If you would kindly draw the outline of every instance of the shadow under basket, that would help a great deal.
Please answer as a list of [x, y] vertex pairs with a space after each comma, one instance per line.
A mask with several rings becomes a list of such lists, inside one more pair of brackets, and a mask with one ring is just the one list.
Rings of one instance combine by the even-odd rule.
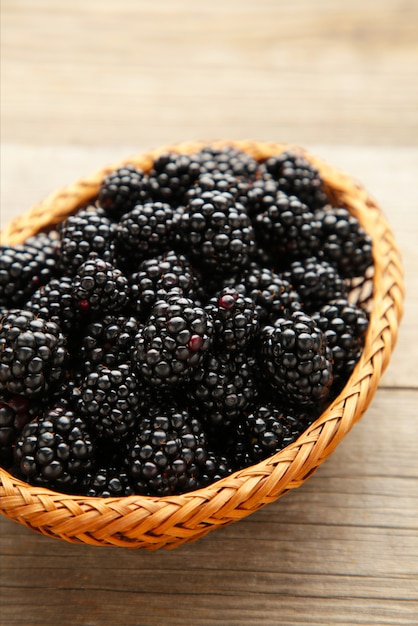
[[[210, 531], [245, 517], [302, 484], [331, 453], [367, 408], [377, 388], [378, 382], [387, 365], [396, 341], [403, 303], [403, 275], [400, 257], [392, 232], [377, 205], [356, 181], [301, 149], [288, 145], [247, 141], [220, 141], [210, 143], [215, 147], [229, 145], [244, 151], [260, 161], [288, 149], [298, 150], [320, 171], [329, 199], [334, 206], [344, 206], [355, 216], [372, 239], [374, 266], [372, 275], [359, 282], [351, 293], [353, 302], [365, 304], [370, 312], [370, 321], [362, 355], [345, 387], [317, 420], [293, 443], [272, 457], [235, 473], [207, 487], [181, 495], [162, 497], [131, 496], [115, 498], [100, 498], [68, 495], [28, 485], [0, 468], [0, 511], [6, 516], [42, 534], [72, 542], [101, 546], [108, 545], [147, 549], [170, 548], [198, 539]], [[148, 172], [155, 158], [167, 150], [188, 154], [198, 151], [209, 143], [190, 142], [161, 148], [155, 151], [140, 154], [104, 168], [70, 186], [59, 190], [8, 225], [2, 234], [3, 243], [13, 245], [21, 243], [30, 236], [52, 228], [82, 206], [95, 200], [103, 178], [113, 170], [130, 162]]]

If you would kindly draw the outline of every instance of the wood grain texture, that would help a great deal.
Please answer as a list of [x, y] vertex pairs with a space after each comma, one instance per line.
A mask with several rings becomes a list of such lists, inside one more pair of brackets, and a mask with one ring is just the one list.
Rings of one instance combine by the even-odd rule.
[[207, 3], [184, 0], [165, 0], [153, 3], [129, 0], [76, 0], [66, 3], [49, 0], [3, 0], [2, 7], [2, 140], [44, 143], [117, 144], [140, 140], [161, 143], [184, 140], [184, 128], [192, 138], [252, 137], [266, 141], [279, 136], [281, 141], [306, 144], [315, 142], [392, 145], [415, 145], [418, 138], [418, 46], [418, 4], [413, 0], [326, 0], [285, 2], [274, 0], [217, 0]]

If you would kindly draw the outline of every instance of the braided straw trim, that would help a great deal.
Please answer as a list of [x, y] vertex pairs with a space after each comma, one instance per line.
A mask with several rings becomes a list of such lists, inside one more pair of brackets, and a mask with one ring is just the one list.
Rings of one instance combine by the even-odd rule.
[[[168, 497], [131, 496], [122, 498], [100, 498], [73, 496], [57, 493], [44, 488], [29, 486], [0, 468], [0, 513], [43, 534], [71, 542], [147, 549], [170, 548], [195, 540], [212, 530], [243, 518], [302, 484], [332, 452], [367, 408], [376, 390], [381, 375], [386, 367], [395, 344], [403, 307], [403, 274], [400, 256], [390, 228], [376, 204], [360, 185], [344, 174], [301, 149], [281, 144], [246, 141], [211, 142], [216, 147], [228, 145], [239, 148], [261, 161], [288, 148], [297, 149], [320, 170], [329, 197], [333, 203], [345, 206], [356, 216], [373, 240], [374, 265], [372, 310], [363, 353], [344, 389], [318, 419], [293, 443], [277, 454], [253, 466], [244, 469], [205, 488], [186, 494]], [[167, 150], [189, 154], [198, 151], [208, 143], [195, 142], [168, 146], [152, 152], [138, 155], [102, 169], [68, 187], [59, 190], [10, 223], [3, 233], [3, 241], [15, 245], [42, 230], [48, 230], [82, 206], [94, 201], [104, 177], [118, 167], [131, 163], [148, 172], [156, 156]]]

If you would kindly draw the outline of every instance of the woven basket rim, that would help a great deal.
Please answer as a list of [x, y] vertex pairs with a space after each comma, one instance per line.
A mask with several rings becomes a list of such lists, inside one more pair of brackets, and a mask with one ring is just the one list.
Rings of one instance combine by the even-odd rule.
[[14, 245], [23, 241], [30, 235], [53, 226], [79, 207], [95, 198], [102, 179], [113, 170], [131, 163], [147, 171], [156, 157], [167, 151], [189, 154], [209, 145], [215, 147], [232, 146], [250, 154], [259, 161], [289, 149], [298, 151], [320, 171], [327, 191], [346, 203], [372, 238], [374, 263], [373, 296], [374, 307], [371, 313], [365, 346], [361, 357], [344, 388], [320, 416], [297, 440], [275, 455], [257, 464], [241, 470], [206, 487], [182, 495], [160, 497], [135, 495], [122, 497], [101, 498], [63, 494], [43, 487], [34, 487], [14, 477], [0, 467], [0, 513], [45, 534], [62, 538], [71, 542], [146, 548], [173, 547], [200, 537], [210, 530], [244, 517], [302, 484], [331, 453], [368, 407], [396, 342], [398, 326], [402, 316], [404, 291], [401, 258], [389, 225], [377, 204], [359, 182], [296, 145], [244, 140], [221, 140], [169, 144], [152, 151], [139, 153], [102, 168], [93, 174], [57, 191], [8, 224], [2, 234], [4, 242]]

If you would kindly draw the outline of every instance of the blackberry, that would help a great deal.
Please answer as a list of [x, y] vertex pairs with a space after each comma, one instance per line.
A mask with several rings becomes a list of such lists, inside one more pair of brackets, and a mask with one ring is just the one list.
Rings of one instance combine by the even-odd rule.
[[73, 280], [72, 296], [76, 307], [81, 311], [85, 312], [92, 311], [102, 311], [103, 313], [116, 312], [121, 310], [129, 303], [129, 290], [128, 279], [123, 275], [121, 271], [102, 259], [93, 257], [82, 264], [79, 268]]
[[216, 350], [229, 352], [240, 349], [241, 350], [246, 349], [254, 338], [258, 330], [259, 325], [255, 302], [251, 299], [241, 294], [234, 287], [225, 287], [218, 295], [211, 299], [205, 309], [207, 313], [211, 318], [213, 322], [213, 343]]
[[160, 202], [152, 202], [142, 205], [138, 205], [122, 217], [117, 227], [116, 233], [117, 243], [117, 253], [118, 259], [122, 265], [137, 269], [138, 263], [147, 258], [160, 254], [169, 249], [172, 236], [174, 210], [169, 204]]
[[133, 441], [128, 443], [125, 458], [125, 465], [137, 493], [146, 495], [163, 496], [182, 493], [193, 490], [206, 484], [209, 480], [227, 475], [230, 471], [225, 459], [220, 459], [208, 449], [207, 438], [198, 419], [194, 418], [185, 409], [179, 409], [174, 406], [152, 405], [139, 425], [137, 433]]
[[327, 197], [325, 193], [322, 180], [317, 169], [306, 159], [301, 155], [290, 151], [286, 151], [281, 154], [270, 158], [265, 161], [264, 166], [265, 170], [278, 182], [279, 189], [283, 191], [288, 195], [296, 196], [306, 205], [312, 210], [323, 207], [327, 202]]
[[230, 193], [236, 201], [240, 201], [245, 198], [251, 188], [251, 184], [248, 180], [239, 178], [228, 173], [216, 172], [211, 173], [204, 173], [200, 175], [196, 182], [185, 194], [185, 204], [196, 198], [199, 198], [205, 192]]
[[256, 177], [258, 170], [258, 164], [255, 159], [246, 153], [231, 146], [226, 146], [219, 148], [205, 146], [200, 152], [196, 154], [196, 158], [199, 159], [201, 173], [204, 174], [219, 175], [219, 174], [250, 181]]
[[90, 373], [95, 370], [98, 365], [102, 365], [111, 369], [123, 363], [128, 363], [130, 360], [130, 356], [134, 339], [139, 330], [139, 324], [135, 317], [122, 315], [108, 314], [89, 323], [86, 327], [83, 333], [79, 353], [80, 359], [80, 365], [83, 372]]
[[84, 378], [78, 387], [74, 389], [74, 400], [78, 411], [86, 420], [89, 426], [97, 436], [111, 439], [114, 443], [118, 443], [131, 436], [138, 422], [141, 418], [141, 390], [137, 376], [130, 365], [125, 363], [117, 365], [111, 369], [101, 364]]
[[207, 314], [191, 300], [178, 295], [171, 295], [165, 300], [160, 300], [156, 302], [144, 327], [135, 338], [135, 348], [132, 355], [140, 376], [149, 383], [157, 387], [171, 387], [189, 378], [192, 370], [201, 364], [203, 356], [210, 346], [212, 331], [212, 323]]
[[130, 164], [112, 171], [102, 182], [98, 196], [98, 203], [106, 211], [107, 215], [113, 219], [117, 220], [124, 214], [132, 210], [137, 205], [152, 201], [149, 191], [148, 178], [141, 169]]
[[59, 405], [46, 410], [35, 420], [26, 425], [16, 443], [15, 457], [18, 468], [24, 479], [31, 484], [45, 487], [68, 493], [76, 493], [88, 473], [93, 467], [95, 450], [93, 442], [85, 422], [82, 418], [76, 416], [74, 412], [65, 405]]
[[73, 280], [64, 276], [60, 278], [53, 278], [45, 285], [39, 288], [25, 304], [25, 309], [30, 311], [36, 316], [54, 322], [61, 328], [64, 333], [68, 333], [75, 327], [79, 317], [77, 308], [74, 306], [73, 295]]
[[362, 277], [373, 264], [372, 251], [372, 240], [359, 223], [356, 217], [350, 214], [347, 209], [330, 207], [325, 210], [316, 210], [315, 219], [320, 222], [322, 237], [321, 250], [326, 259], [335, 266], [344, 278]]
[[32, 402], [29, 404], [28, 399], [20, 396], [2, 396], [0, 399], [0, 466], [6, 469], [11, 468], [13, 464], [14, 450], [14, 446], [17, 438], [25, 425], [35, 418], [40, 408], [40, 403]]
[[136, 313], [141, 317], [149, 313], [155, 302], [170, 293], [177, 293], [194, 300], [197, 293], [198, 285], [197, 277], [185, 256], [171, 250], [154, 258], [144, 260], [140, 265], [138, 271], [131, 275], [130, 279], [131, 297]]
[[23, 244], [12, 247], [5, 245], [0, 246], [0, 305], [10, 308], [20, 307], [41, 285], [45, 284], [56, 274], [57, 242], [53, 237], [42, 233], [31, 237]]
[[248, 262], [254, 246], [254, 230], [243, 206], [234, 200], [232, 194], [215, 192], [204, 192], [200, 198], [196, 198], [190, 201], [183, 211], [178, 211], [175, 216], [175, 223], [177, 235], [177, 244], [189, 255], [190, 261], [207, 274], [232, 274], [243, 268]]
[[94, 470], [82, 492], [89, 497], [101, 497], [105, 498], [114, 497], [122, 497], [134, 494], [134, 490], [131, 485], [129, 477], [125, 469], [118, 466], [111, 465]]
[[245, 353], [239, 352], [228, 357], [209, 354], [201, 366], [193, 373], [192, 380], [184, 391], [192, 406], [197, 407], [205, 422], [215, 426], [224, 428], [235, 422], [244, 410], [255, 401], [258, 393], [257, 378], [257, 367], [256, 360]]
[[64, 274], [68, 276], [74, 276], [81, 265], [94, 254], [102, 258], [106, 261], [112, 262], [114, 257], [114, 234], [115, 224], [107, 216], [103, 208], [99, 207], [89, 206], [68, 217], [59, 227], [61, 242], [59, 256], [59, 265]]
[[67, 356], [65, 339], [57, 324], [37, 317], [29, 311], [13, 309], [0, 319], [0, 391], [5, 391], [13, 395], [21, 395], [27, 397], [34, 397], [39, 396], [48, 391], [50, 387], [61, 380], [63, 375]]
[[312, 405], [327, 398], [333, 381], [332, 362], [332, 354], [326, 343], [325, 336], [310, 316], [296, 310], [289, 319], [283, 318], [278, 319], [273, 327], [267, 326], [263, 329], [261, 347], [261, 365], [273, 389], [277, 395], [292, 404], [307, 405]]
[[271, 206], [275, 204], [277, 194], [279, 190], [278, 182], [268, 176], [254, 181], [247, 191], [242, 194], [240, 198], [248, 213], [252, 218], [257, 215], [264, 212]]
[[228, 442], [228, 455], [233, 461], [234, 468], [239, 469], [253, 465], [276, 454], [296, 440], [316, 418], [317, 414], [313, 412], [304, 412], [289, 408], [279, 408], [275, 405], [268, 403], [264, 403], [254, 407], [251, 411], [244, 415], [237, 425]]
[[252, 263], [249, 268], [243, 274], [241, 278], [241, 282], [246, 296], [251, 298], [255, 302], [260, 324], [272, 324], [276, 319], [301, 308], [300, 298], [297, 292], [286, 278], [277, 274], [273, 271], [267, 268], [259, 266], [257, 263]]
[[190, 187], [194, 184], [201, 172], [201, 167], [199, 161], [192, 155], [178, 154], [170, 153], [164, 153], [154, 160], [153, 167], [149, 175], [149, 182], [150, 192], [154, 200], [160, 201], [174, 205], [182, 204], [185, 194]]
[[314, 255], [320, 245], [320, 224], [311, 211], [296, 196], [288, 196], [279, 190], [276, 195], [275, 202], [264, 211], [256, 215], [253, 221], [254, 228], [259, 245], [270, 254], [277, 264], [286, 264], [289, 260], [305, 258]]
[[361, 354], [369, 321], [367, 313], [362, 309], [344, 299], [340, 298], [322, 307], [319, 312], [313, 314], [314, 321], [324, 334], [326, 342], [332, 351], [333, 367], [334, 376], [344, 381], [350, 376]]
[[329, 263], [324, 259], [319, 259], [315, 257], [310, 257], [306, 259], [293, 261], [290, 266], [288, 271], [284, 272], [284, 276], [293, 286], [299, 293], [303, 308], [306, 312], [311, 312], [316, 311], [329, 301], [341, 297], [345, 297], [348, 292], [348, 288], [345, 282], [334, 266]]

